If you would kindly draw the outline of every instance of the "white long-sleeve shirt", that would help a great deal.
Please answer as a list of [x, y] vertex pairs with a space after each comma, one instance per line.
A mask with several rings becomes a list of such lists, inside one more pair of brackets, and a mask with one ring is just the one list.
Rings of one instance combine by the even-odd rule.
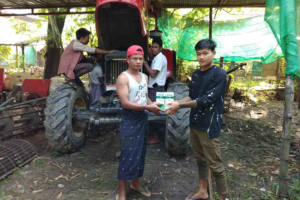
[[78, 51], [80, 51], [90, 53], [95, 53], [96, 49], [96, 47], [90, 47], [86, 45], [83, 44], [77, 40], [75, 40], [73, 44], [73, 50]]

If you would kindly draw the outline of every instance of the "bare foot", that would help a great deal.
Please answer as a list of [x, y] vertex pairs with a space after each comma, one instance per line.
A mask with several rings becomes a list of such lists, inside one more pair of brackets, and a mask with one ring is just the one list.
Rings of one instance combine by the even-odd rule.
[[203, 199], [208, 199], [208, 194], [206, 193], [207, 194], [201, 193], [198, 191], [198, 192], [194, 194], [190, 194], [188, 197], [187, 196], [185, 200], [190, 200], [191, 198], [190, 197], [194, 198], [195, 199], [200, 199], [198, 198]]
[[120, 195], [119, 193], [117, 200], [126, 200], [126, 195]]

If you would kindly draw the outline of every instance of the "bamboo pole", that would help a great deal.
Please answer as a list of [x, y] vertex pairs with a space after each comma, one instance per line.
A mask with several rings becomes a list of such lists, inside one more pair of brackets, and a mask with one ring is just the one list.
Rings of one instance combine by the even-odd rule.
[[289, 185], [289, 180], [290, 180], [288, 168], [289, 157], [290, 145], [291, 138], [292, 118], [293, 105], [294, 95], [294, 85], [293, 81], [289, 75], [286, 79], [285, 100], [284, 116], [283, 127], [282, 142], [280, 156], [280, 162], [279, 183], [279, 196], [282, 197], [287, 197], [288, 193]]
[[[213, 190], [212, 181], [211, 174], [211, 170], [208, 166], [208, 188], [210, 196], [210, 200], [213, 200]], [[209, 16], [209, 39], [212, 39], [212, 30], [213, 16], [212, 18], [213, 11], [213, 7], [210, 7]]]
[[300, 79], [298, 82], [298, 109], [300, 109]]
[[212, 30], [213, 16], [212, 18], [213, 9], [214, 8], [210, 7], [209, 16], [209, 39], [212, 39]]
[[210, 200], [213, 200], [213, 188], [211, 175], [211, 171], [209, 167], [208, 168], [208, 184], [209, 196]]

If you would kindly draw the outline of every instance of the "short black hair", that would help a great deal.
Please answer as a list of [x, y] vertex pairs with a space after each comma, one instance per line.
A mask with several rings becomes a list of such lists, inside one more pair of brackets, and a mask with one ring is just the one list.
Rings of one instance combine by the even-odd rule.
[[86, 36], [91, 34], [91, 32], [84, 28], [81, 28], [76, 31], [76, 36], [77, 40], [79, 40], [83, 37], [87, 37]]
[[213, 40], [209, 39], [202, 39], [204, 40], [200, 40], [195, 46], [195, 50], [197, 51], [198, 50], [204, 49], [206, 48], [212, 50], [210, 51], [214, 51], [216, 47], [216, 43]]
[[152, 44], [155, 43], [159, 45], [161, 48], [163, 45], [162, 39], [158, 37], [154, 37], [152, 43]]

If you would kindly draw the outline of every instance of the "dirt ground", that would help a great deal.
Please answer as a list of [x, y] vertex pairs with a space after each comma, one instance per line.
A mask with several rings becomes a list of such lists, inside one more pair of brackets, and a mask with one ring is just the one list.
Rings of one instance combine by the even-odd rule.
[[[39, 151], [39, 157], [29, 164], [18, 170], [12, 175], [1, 181], [0, 199], [40, 200], [57, 199], [88, 200], [114, 200], [118, 191], [117, 175], [118, 163], [116, 156], [119, 149], [118, 127], [101, 128], [99, 137], [95, 140], [88, 139], [82, 149], [76, 153], [65, 155], [60, 155], [49, 147], [42, 131], [25, 138], [36, 146]], [[231, 198], [243, 200], [250, 199], [275, 199], [278, 190], [279, 156], [281, 142], [283, 107], [283, 102], [271, 102], [267, 103], [261, 103], [257, 106], [243, 103], [233, 103], [227, 119], [227, 125], [223, 129], [221, 134], [222, 148], [222, 155], [226, 171], [227, 180]], [[189, 194], [198, 189], [198, 179], [196, 163], [191, 148], [186, 156], [172, 158], [167, 155], [163, 144], [148, 145], [147, 152], [145, 173], [141, 182], [153, 193], [152, 197], [146, 198], [128, 189], [127, 200], [140, 200], [144, 199], [155, 200], [182, 200]], [[291, 177], [291, 199], [300, 199], [300, 183], [296, 181], [300, 179], [300, 149], [296, 147], [300, 136], [300, 111], [294, 104], [293, 131], [289, 165]]]

